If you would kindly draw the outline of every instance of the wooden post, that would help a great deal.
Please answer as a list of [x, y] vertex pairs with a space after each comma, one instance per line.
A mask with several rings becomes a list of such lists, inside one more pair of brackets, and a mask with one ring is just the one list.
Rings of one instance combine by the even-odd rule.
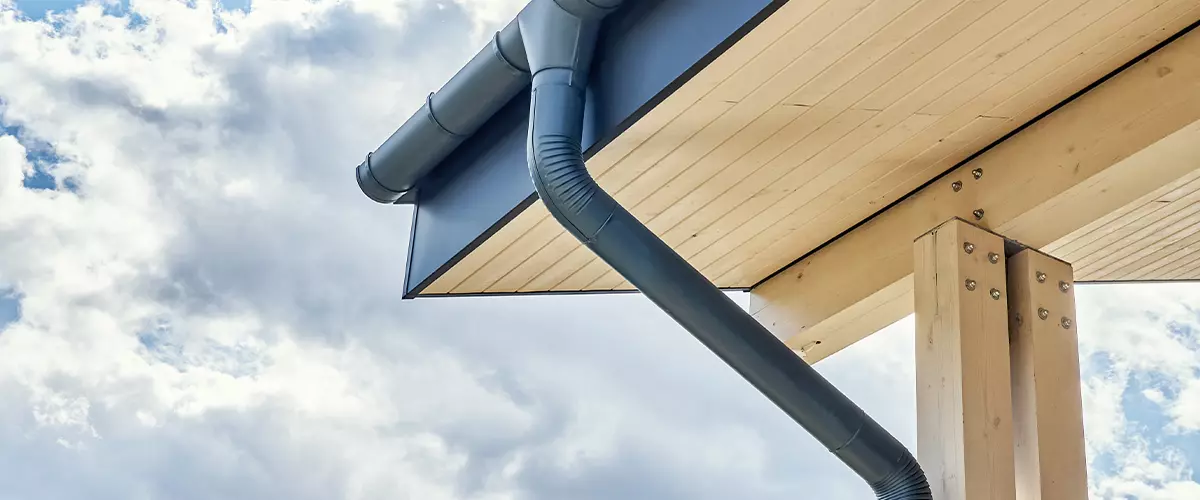
[[914, 285], [917, 332], [917, 364], [918, 458], [928, 476], [936, 500], [1015, 500], [1015, 491], [1005, 262], [1003, 238], [958, 219], [952, 219], [916, 240]]
[[1082, 415], [1081, 389], [1072, 266], [1029, 248], [1015, 254], [1008, 263], [1010, 346], [1015, 446], [1017, 499], [1022, 500], [1084, 500], [1088, 499]]

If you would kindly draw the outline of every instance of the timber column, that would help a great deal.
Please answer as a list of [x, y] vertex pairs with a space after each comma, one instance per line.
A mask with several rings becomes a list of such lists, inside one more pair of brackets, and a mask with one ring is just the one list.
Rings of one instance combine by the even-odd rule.
[[1087, 490], [1082, 401], [1072, 266], [1032, 249], [1024, 249], [1008, 260], [1008, 276], [1011, 342], [1010, 347], [1016, 464], [1017, 499], [1022, 500], [1087, 500]]
[[914, 294], [915, 299], [918, 433], [918, 459], [929, 476], [935, 500], [1087, 500], [1087, 488], [1073, 275], [1071, 265], [959, 219], [951, 219], [918, 238], [915, 243]]
[[927, 472], [935, 500], [1015, 500], [1012, 402], [1009, 359], [1007, 290], [1004, 239], [959, 219], [951, 219], [916, 240], [914, 279], [916, 322], [916, 362], [918, 429], [918, 460]]

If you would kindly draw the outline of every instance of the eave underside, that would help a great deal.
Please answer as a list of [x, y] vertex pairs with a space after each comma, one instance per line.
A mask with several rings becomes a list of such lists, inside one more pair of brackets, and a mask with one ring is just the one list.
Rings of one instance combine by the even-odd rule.
[[[792, 0], [590, 159], [588, 167], [606, 190], [719, 286], [737, 289], [753, 286], [917, 190], [1200, 19], [1200, 0], [976, 0]], [[1200, 179], [1183, 178], [1055, 243], [1049, 249], [1075, 264], [1080, 278], [1101, 280], [1194, 279], [1200, 277], [1197, 217]], [[532, 204], [423, 291], [421, 295], [628, 290], [631, 286], [562, 230], [539, 203]]]

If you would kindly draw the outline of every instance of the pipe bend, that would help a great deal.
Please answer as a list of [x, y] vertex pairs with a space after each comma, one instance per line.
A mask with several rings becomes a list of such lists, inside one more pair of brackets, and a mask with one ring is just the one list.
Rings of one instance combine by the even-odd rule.
[[914, 457], [908, 455], [902, 459], [892, 473], [878, 481], [870, 484], [870, 485], [878, 500], [933, 500], [932, 493], [925, 474]]
[[583, 90], [571, 85], [561, 69], [547, 69], [535, 75], [531, 103], [531, 113], [528, 155], [532, 179], [539, 194], [552, 214], [580, 241], [589, 242], [594, 240], [617, 208], [616, 202], [602, 190], [587, 170], [582, 154], [580, 140], [582, 121], [577, 118], [564, 121], [563, 116], [582, 117]]

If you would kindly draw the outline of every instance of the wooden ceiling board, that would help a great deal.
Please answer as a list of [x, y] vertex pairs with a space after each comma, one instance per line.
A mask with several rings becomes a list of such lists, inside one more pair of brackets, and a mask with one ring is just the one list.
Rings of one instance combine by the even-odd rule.
[[[607, 191], [708, 277], [723, 287], [749, 287], [898, 199], [1200, 18], [1200, 0], [877, 0], [827, 1], [791, 0], [590, 159], [587, 167]], [[630, 285], [571, 237], [537, 201], [427, 288], [423, 294], [497, 293], [628, 289]], [[1162, 247], [1130, 245], [1122, 254], [1081, 263], [1108, 277], [1189, 272], [1184, 266], [1155, 265], [1168, 255], [1182, 256], [1195, 243], [1186, 207], [1177, 218], [1163, 221]], [[1097, 227], [1098, 235], [1120, 231]]]
[[[779, 105], [795, 87], [794, 81], [806, 81], [833, 63], [840, 54], [853, 48], [853, 42], [861, 38], [861, 34], [848, 29], [850, 20], [861, 19], [867, 30], [873, 30], [913, 1], [895, 2], [868, 2], [828, 4], [803, 20], [791, 31], [804, 37], [785, 37], [755, 59], [777, 66], [786, 63], [782, 70], [772, 74], [765, 74], [767, 80], [746, 97], [728, 82], [743, 80], [741, 72], [715, 89], [710, 99], [724, 103], [736, 100], [729, 111], [707, 129], [712, 133], [699, 136], [693, 142], [678, 149], [655, 169], [663, 174], [638, 179], [642, 188], [636, 192], [616, 192], [614, 196], [644, 222], [654, 216], [642, 202], [648, 199], [669, 199], [687, 194], [691, 189], [679, 189], [679, 182], [666, 192], [659, 188], [672, 179], [693, 179], [698, 182], [710, 177], [718, 169], [729, 167], [731, 160], [736, 159], [771, 135], [806, 112], [803, 106]], [[788, 56], [802, 55], [787, 64]], [[803, 50], [819, 43], [821, 49]], [[714, 126], [718, 123], [727, 123], [732, 126]], [[687, 177], [679, 177], [685, 170]]]
[[[809, 222], [820, 215], [816, 210], [800, 211], [787, 215], [786, 224], [773, 223], [752, 240], [736, 242], [739, 252], [747, 253], [766, 247], [749, 259], [737, 258], [740, 275], [726, 275], [726, 269], [718, 266], [700, 267], [721, 282], [736, 282], [760, 279], [791, 262], [782, 260], [779, 253], [791, 248], [810, 250], [824, 241], [813, 241], [816, 233], [837, 234], [936, 175], [958, 163], [973, 153], [1029, 120], [1086, 85], [1081, 80], [1063, 88], [1061, 81], [1044, 78], [1021, 93], [1028, 101], [1036, 102], [1014, 116], [994, 115], [995, 111], [979, 113], [989, 98], [984, 96], [970, 102], [963, 112], [949, 115], [903, 146], [915, 152], [923, 146], [930, 145], [927, 149], [916, 153], [915, 159], [881, 176], [874, 186], [889, 188], [901, 184], [902, 190], [892, 189], [889, 196], [866, 199], [861, 198], [855, 202], [834, 204], [825, 212], [840, 216], [841, 221], [833, 225], [836, 231], [826, 226], [814, 226]], [[955, 135], [948, 131], [959, 123], [966, 122], [965, 129], [994, 124], [994, 119], [971, 124], [970, 120], [981, 118], [1002, 118], [1001, 126], [977, 137], [964, 148], [944, 154], [961, 141], [937, 139], [939, 132]], [[1092, 72], [1098, 78], [1154, 45], [1148, 43], [1137, 52], [1123, 51], [1128, 58], [1106, 61]], [[838, 187], [844, 192], [867, 183], [871, 180], [862, 178], [861, 182], [844, 182]], [[860, 178], [880, 172], [867, 166], [854, 171]], [[1187, 20], [1189, 25], [1200, 12], [1193, 10]], [[824, 207], [804, 200], [808, 207]], [[897, 182], [897, 178], [908, 178], [909, 182]], [[897, 152], [899, 157], [908, 156], [907, 152]], [[698, 265], [706, 265], [703, 259], [698, 259]], [[1165, 39], [1172, 31], [1158, 40]], [[833, 191], [822, 194], [832, 195]]]
[[[896, 37], [885, 30], [883, 39], [896, 41], [882, 54], [868, 50], [850, 53], [847, 59], [854, 61], [865, 59], [875, 61], [854, 78], [841, 82], [828, 96], [813, 96], [815, 104], [791, 102], [811, 107], [802, 119], [812, 119], [818, 128], [815, 135], [777, 134], [760, 149], [763, 164], [756, 161], [731, 165], [729, 170], [739, 175], [731, 189], [727, 183], [710, 184], [697, 198], [709, 201], [693, 211], [690, 206], [674, 212], [672, 217], [650, 219], [647, 225], [690, 260], [698, 250], [716, 242], [724, 233], [778, 200], [791, 189], [784, 184], [794, 184], [825, 171], [839, 158], [852, 154], [862, 141], [885, 133], [884, 123], [907, 119], [894, 107], [886, 110], [854, 105], [861, 99], [879, 88], [908, 85], [906, 80], [897, 78], [901, 73], [922, 74], [911, 70], [932, 50], [951, 51], [966, 44], [954, 40], [954, 36], [996, 9], [1022, 4], [998, 2], [962, 2], [957, 4], [959, 15], [900, 17], [901, 24], [891, 24], [909, 33], [909, 38]], [[834, 120], [844, 113], [871, 113], [867, 120], [845, 130], [840, 129], [848, 120]], [[621, 283], [615, 273], [608, 272], [605, 281], [589, 284], [589, 288], [608, 288]], [[797, 85], [792, 78], [777, 78], [766, 85]], [[1015, 8], [1010, 8], [996, 15], [1014, 17]], [[927, 120], [928, 116], [915, 116], [914, 121]], [[797, 92], [804, 92], [804, 81]], [[703, 263], [692, 262], [703, 270]]]
[[1074, 263], [1076, 278], [1081, 281], [1128, 281], [1198, 279], [1200, 275], [1190, 270], [1190, 266], [1200, 257], [1200, 159], [1196, 159], [1197, 171], [1134, 202], [1114, 213], [1048, 246], [1051, 254]]
[[[1135, 202], [1114, 212], [1079, 230], [1068, 237], [1050, 244], [1044, 250], [1064, 260], [1071, 261], [1093, 252], [1095, 248], [1120, 237], [1120, 232], [1136, 230], [1140, 221], [1152, 219], [1153, 212], [1166, 208], [1163, 204], [1143, 201], [1139, 203]], [[1147, 197], [1153, 201], [1164, 197], [1179, 198], [1175, 194], [1182, 190], [1184, 195], [1189, 192], [1190, 184], [1200, 178], [1200, 172], [1180, 179], [1186, 184], [1179, 186], [1165, 186]]]
[[[727, 252], [735, 248], [741, 253], [761, 251], [764, 245], [796, 247], [796, 239], [811, 235], [814, 231], [797, 232], [797, 226], [787, 224], [793, 221], [802, 225], [811, 220], [818, 210], [830, 206], [813, 202], [815, 198], [835, 190], [846, 192], [872, 182], [873, 178], [887, 175], [895, 165], [885, 162], [872, 164], [875, 151], [857, 134], [842, 140], [848, 147], [858, 147], [857, 156], [844, 159], [840, 164], [826, 170], [823, 175], [797, 187], [801, 191], [773, 205], [771, 211], [755, 213], [745, 220], [753, 222], [735, 227], [715, 227], [713, 232], [719, 232], [724, 242], [713, 245], [705, 245], [702, 253], [692, 256], [685, 251], [685, 255], [695, 259], [695, 263], [718, 279], [728, 270], [723, 267], [712, 268], [711, 264], [719, 252]], [[936, 145], [942, 134], [951, 133], [958, 126], [969, 125], [973, 116], [995, 116], [985, 112], [986, 98], [971, 102], [975, 108], [956, 117], [935, 116], [930, 122], [942, 127], [922, 127], [912, 131], [903, 129], [904, 122], [876, 141], [888, 146], [887, 139], [909, 139], [919, 131], [923, 136], [902, 144], [918, 155], [923, 146]], [[935, 79], [900, 100], [897, 106], [914, 105], [943, 93], [952, 79], [975, 72], [980, 61], [998, 57], [1008, 51], [1008, 47], [1002, 44], [980, 54], [974, 54]], [[769, 253], [759, 253], [769, 261], [752, 269], [748, 273], [762, 275], [762, 267], [770, 267], [769, 273], [787, 264]], [[863, 214], [849, 214], [850, 224], [874, 211], [868, 206]], [[890, 126], [893, 121], [877, 121], [874, 125]], [[848, 182], [849, 178], [856, 174], [860, 183]], [[1019, 37], [1025, 34], [1019, 31], [1010, 35]], [[958, 69], [955, 77], [946, 76]], [[1030, 16], [1041, 17], [1036, 10]], [[744, 262], [740, 257], [729, 261]], [[787, 233], [793, 233], [794, 238], [787, 238]], [[910, 155], [902, 152], [901, 157]]]

